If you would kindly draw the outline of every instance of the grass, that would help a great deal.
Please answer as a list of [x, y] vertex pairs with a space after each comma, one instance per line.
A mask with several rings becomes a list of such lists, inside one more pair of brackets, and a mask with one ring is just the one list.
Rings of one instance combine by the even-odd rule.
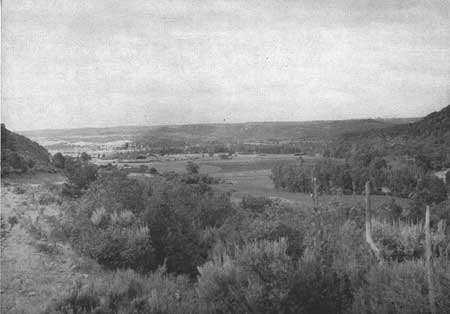
[[[311, 195], [307, 193], [298, 193], [276, 190], [270, 178], [270, 169], [251, 171], [240, 171], [216, 174], [215, 176], [223, 179], [227, 182], [219, 186], [222, 190], [232, 192], [233, 199], [239, 200], [245, 195], [249, 194], [255, 196], [275, 197], [285, 199], [295, 203], [301, 206], [306, 206], [311, 207], [313, 204]], [[338, 202], [344, 206], [365, 206], [365, 200], [363, 195], [343, 195], [339, 196], [333, 195], [319, 195], [319, 204], [326, 204]], [[371, 196], [372, 205], [375, 209], [391, 201], [391, 196], [376, 195]], [[403, 207], [407, 206], [410, 201], [406, 199], [394, 198], [399, 205]]]
[[[270, 178], [271, 168], [277, 163], [281, 161], [293, 161], [299, 158], [293, 155], [269, 155], [240, 155], [229, 160], [224, 160], [213, 158], [198, 159], [193, 162], [200, 164], [200, 172], [222, 179], [226, 182], [219, 185], [220, 189], [231, 192], [233, 200], [238, 201], [245, 195], [272, 197], [281, 198], [295, 203], [301, 206], [305, 206], [309, 207], [313, 205], [311, 196], [306, 193], [295, 193], [276, 190]], [[319, 203], [326, 204], [338, 202], [345, 206], [364, 206], [364, 196], [360, 195], [343, 195], [338, 197], [333, 195], [321, 195], [319, 198]], [[160, 173], [172, 171], [182, 173], [186, 172], [186, 167], [188, 160], [167, 160], [157, 163], [152, 163], [152, 167], [156, 168]], [[372, 198], [372, 204], [374, 208], [378, 208], [391, 200], [391, 196], [375, 195]], [[395, 198], [397, 204], [403, 207], [407, 207], [409, 202], [407, 199]], [[303, 157], [306, 161], [314, 159], [316, 157]]]
[[200, 163], [202, 167], [206, 166], [212, 166], [220, 168], [219, 173], [231, 173], [245, 171], [250, 171], [265, 170], [270, 169], [276, 164], [281, 161], [294, 161], [298, 159], [298, 157], [291, 155], [239, 155], [237, 158], [228, 160], [219, 160], [205, 161], [204, 163]]

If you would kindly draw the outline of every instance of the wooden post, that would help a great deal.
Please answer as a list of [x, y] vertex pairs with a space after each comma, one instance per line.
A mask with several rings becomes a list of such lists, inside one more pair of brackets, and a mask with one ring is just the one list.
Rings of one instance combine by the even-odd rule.
[[428, 283], [428, 295], [430, 310], [430, 314], [436, 314], [435, 299], [435, 293], [432, 275], [432, 269], [431, 260], [432, 254], [431, 245], [430, 222], [430, 209], [429, 205], [426, 206], [425, 221], [425, 228], [426, 260], [427, 279]]
[[317, 209], [318, 207], [318, 194], [317, 179], [315, 176], [313, 179], [313, 203], [314, 209]]
[[372, 251], [380, 263], [382, 262], [381, 256], [380, 255], [380, 251], [375, 244], [372, 237], [371, 228], [372, 227], [371, 220], [371, 212], [370, 191], [370, 183], [368, 180], [365, 185], [365, 200], [366, 204], [365, 213], [365, 225], [366, 237], [366, 241], [369, 245]]

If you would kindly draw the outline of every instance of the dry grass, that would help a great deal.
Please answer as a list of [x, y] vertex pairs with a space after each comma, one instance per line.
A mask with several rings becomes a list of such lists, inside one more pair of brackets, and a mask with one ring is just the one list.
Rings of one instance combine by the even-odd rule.
[[[55, 195], [47, 188], [38, 183], [40, 178], [34, 178], [33, 184], [26, 184], [15, 182], [2, 186], [2, 216], [8, 230], [1, 242], [1, 290], [2, 294], [0, 313], [38, 313], [44, 310], [49, 302], [56, 298], [60, 298], [73, 285], [76, 280], [85, 280], [85, 273], [89, 267], [94, 270], [94, 266], [80, 267], [82, 263], [77, 256], [69, 247], [55, 241], [51, 237], [51, 229], [47, 221], [49, 217], [53, 217], [59, 213], [58, 205], [54, 203], [43, 206], [37, 205], [41, 195]], [[12, 221], [13, 217], [17, 217], [18, 222], [12, 229], [8, 224], [8, 219]], [[18, 186], [26, 191], [21, 195], [13, 192]], [[36, 231], [35, 238], [30, 234], [31, 228]]]

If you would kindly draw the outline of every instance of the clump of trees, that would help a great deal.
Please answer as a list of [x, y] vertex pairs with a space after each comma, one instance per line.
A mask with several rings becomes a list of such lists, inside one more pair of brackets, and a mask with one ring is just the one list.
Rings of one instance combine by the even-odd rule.
[[88, 154], [84, 153], [78, 158], [67, 156], [65, 156], [58, 152], [52, 157], [52, 163], [55, 168], [62, 170], [69, 180], [63, 187], [63, 195], [71, 197], [77, 197], [81, 196], [82, 192], [88, 188], [90, 184], [96, 180], [98, 173], [98, 166], [88, 161], [92, 158]]
[[[405, 164], [397, 166], [391, 166], [384, 158], [365, 155], [359, 155], [346, 162], [338, 161], [331, 159], [323, 159], [313, 162], [300, 161], [289, 163], [279, 163], [272, 168], [271, 177], [276, 188], [294, 192], [311, 193], [313, 186], [312, 179], [316, 178], [320, 193], [334, 193], [338, 189], [347, 194], [354, 193], [361, 193], [364, 189], [365, 182], [370, 181], [375, 193], [395, 196], [412, 199], [418, 208], [424, 209], [424, 204], [439, 203], [447, 199], [447, 189], [443, 181], [417, 164]], [[410, 217], [422, 217], [422, 213], [418, 213], [413, 210]]]
[[[290, 163], [280, 163], [274, 166], [272, 169], [271, 177], [277, 189], [284, 189], [291, 192], [312, 193], [312, 180], [315, 176], [322, 192], [328, 193], [334, 188], [339, 187], [350, 193], [353, 187], [352, 183], [351, 170], [348, 164], [345, 164], [328, 159], [324, 159], [314, 163], [306, 162], [302, 160]], [[365, 174], [359, 174], [361, 178]]]

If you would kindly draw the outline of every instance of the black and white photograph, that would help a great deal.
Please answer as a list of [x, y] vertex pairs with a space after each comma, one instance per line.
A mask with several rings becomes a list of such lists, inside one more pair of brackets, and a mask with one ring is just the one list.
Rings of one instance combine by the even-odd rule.
[[1, 89], [0, 314], [450, 314], [450, 0], [1, 0]]

